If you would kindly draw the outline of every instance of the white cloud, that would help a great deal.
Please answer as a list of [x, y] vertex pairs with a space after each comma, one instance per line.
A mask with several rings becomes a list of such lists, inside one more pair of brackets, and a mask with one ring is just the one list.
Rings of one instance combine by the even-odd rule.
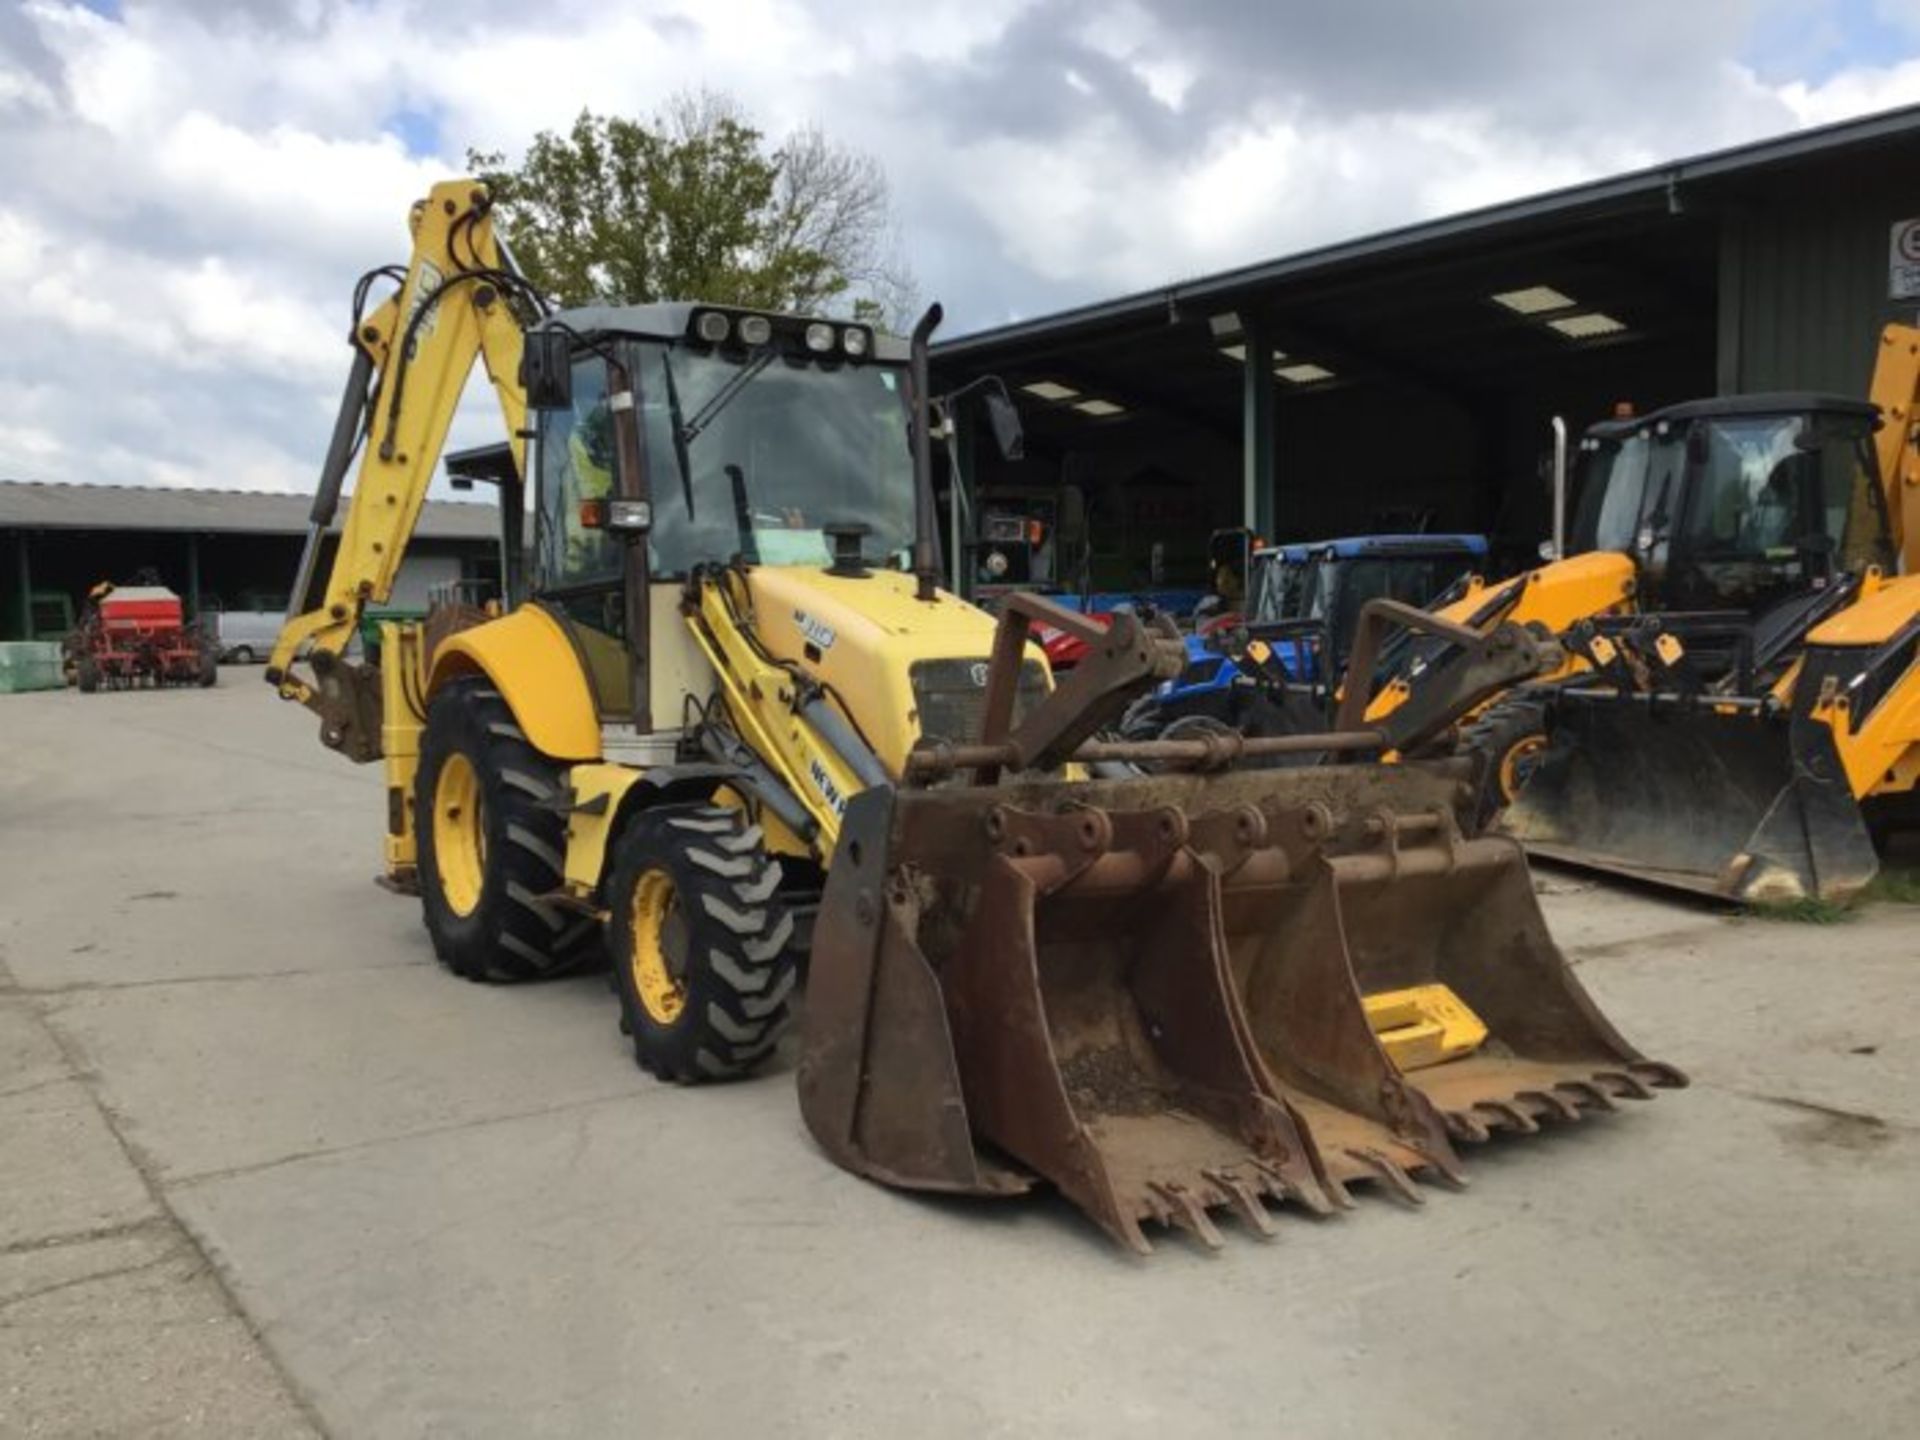
[[[1484, 0], [1472, 19], [1420, 2], [1247, 7], [1232, 0], [927, 0], [907, 16], [890, 0], [563, 0], [537, 8], [495, 0], [302, 0], [290, 7], [128, 0], [117, 17], [65, 0], [31, 0], [0, 17], [0, 279], [14, 299], [0, 374], [12, 401], [0, 435], [0, 470], [54, 477], [304, 489], [323, 449], [345, 363], [346, 297], [360, 270], [404, 256], [406, 207], [472, 146], [518, 151], [536, 129], [564, 127], [581, 108], [642, 113], [690, 86], [732, 92], [776, 135], [809, 121], [881, 158], [899, 196], [908, 261], [964, 328], [1247, 261], [1745, 139], [1920, 99], [1920, 54], [1890, 54], [1820, 75], [1749, 63], [1742, 39], [1787, 0], [1616, 0], [1607, 25], [1569, 31], [1563, 13], [1530, 0]], [[493, 436], [492, 398], [476, 385], [454, 431], [460, 444]], [[411, 154], [393, 128], [402, 111], [438, 129], [437, 154]], [[1825, 33], [1846, 39], [1845, 12], [1825, 0]]]
[[1781, 85], [1774, 91], [1801, 125], [1825, 124], [1867, 113], [1920, 103], [1920, 58], [1911, 58], [1890, 65], [1844, 69], [1816, 86], [1795, 80]]

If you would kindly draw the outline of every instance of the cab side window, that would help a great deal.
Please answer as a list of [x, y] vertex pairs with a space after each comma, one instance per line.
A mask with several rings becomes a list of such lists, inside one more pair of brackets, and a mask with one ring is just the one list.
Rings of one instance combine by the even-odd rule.
[[613, 494], [614, 452], [612, 417], [607, 401], [607, 372], [604, 360], [592, 355], [577, 362], [573, 367], [571, 408], [543, 415], [539, 452], [537, 553], [539, 590], [545, 592], [618, 582], [621, 556], [615, 538], [607, 531], [582, 525], [582, 502], [607, 499]]

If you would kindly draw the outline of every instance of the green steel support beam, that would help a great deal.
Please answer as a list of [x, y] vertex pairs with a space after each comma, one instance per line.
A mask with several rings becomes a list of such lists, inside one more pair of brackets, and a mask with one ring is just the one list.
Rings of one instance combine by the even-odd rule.
[[20, 619], [20, 634], [23, 639], [32, 640], [36, 638], [34, 628], [32, 602], [32, 587], [29, 560], [29, 547], [27, 533], [23, 530], [16, 532], [16, 541], [18, 560]]
[[1251, 316], [1244, 325], [1245, 353], [1243, 371], [1243, 523], [1258, 536], [1270, 537], [1274, 534], [1275, 440], [1275, 392], [1273, 340], [1264, 322]]
[[200, 613], [200, 572], [199, 535], [190, 532], [187, 537], [187, 559], [188, 579], [187, 618], [192, 621], [197, 621]]

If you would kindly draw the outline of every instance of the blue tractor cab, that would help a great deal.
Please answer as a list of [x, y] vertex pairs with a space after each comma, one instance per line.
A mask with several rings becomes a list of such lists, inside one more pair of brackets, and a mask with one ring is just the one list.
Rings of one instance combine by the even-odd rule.
[[1180, 718], [1200, 714], [1241, 729], [1257, 696], [1288, 685], [1324, 691], [1343, 671], [1363, 604], [1378, 597], [1429, 607], [1463, 587], [1469, 575], [1484, 568], [1489, 548], [1485, 536], [1468, 534], [1407, 534], [1351, 537], [1262, 547], [1253, 553], [1247, 605], [1238, 624], [1231, 621], [1186, 637], [1187, 661], [1184, 671], [1138, 704], [1128, 718], [1133, 730], [1157, 732]]

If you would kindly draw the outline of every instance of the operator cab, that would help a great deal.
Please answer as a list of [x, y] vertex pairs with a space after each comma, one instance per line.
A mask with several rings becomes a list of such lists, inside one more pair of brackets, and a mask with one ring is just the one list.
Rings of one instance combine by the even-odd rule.
[[[535, 490], [535, 519], [528, 590], [566, 624], [587, 663], [605, 719], [631, 715], [631, 632], [657, 671], [649, 688], [662, 698], [680, 693], [679, 678], [699, 665], [676, 611], [679, 590], [698, 567], [725, 564], [822, 567], [844, 575], [911, 569], [916, 535], [916, 486], [910, 439], [908, 343], [861, 324], [689, 303], [564, 310], [527, 333], [524, 378], [535, 431], [527, 465]], [[677, 721], [677, 710], [653, 716], [659, 725]]]
[[1893, 552], [1872, 443], [1878, 412], [1866, 402], [1825, 395], [1786, 394], [1732, 397], [1684, 403], [1632, 420], [1593, 426], [1581, 442], [1580, 491], [1569, 552], [1616, 551], [1631, 555], [1639, 568], [1644, 608], [1671, 611], [1738, 611], [1752, 616], [1873, 565], [1892, 569]]
[[1441, 604], [1471, 573], [1484, 568], [1489, 546], [1484, 536], [1466, 534], [1413, 534], [1363, 536], [1265, 548], [1255, 553], [1248, 623], [1256, 631], [1315, 625], [1332, 653], [1332, 673], [1340, 673], [1358, 627], [1360, 612], [1369, 599], [1387, 599], [1421, 607]]
[[1879, 421], [1876, 407], [1860, 401], [1815, 393], [1728, 397], [1680, 404], [1640, 418], [1594, 426], [1581, 441], [1581, 484], [1570, 552], [1617, 551], [1636, 563], [1642, 610], [1659, 614], [1659, 627], [1683, 639], [1700, 676], [1739, 675], [1747, 683], [1772, 673], [1794, 653], [1799, 637], [1843, 604], [1868, 566], [1891, 570], [1895, 560], [1872, 440]]

